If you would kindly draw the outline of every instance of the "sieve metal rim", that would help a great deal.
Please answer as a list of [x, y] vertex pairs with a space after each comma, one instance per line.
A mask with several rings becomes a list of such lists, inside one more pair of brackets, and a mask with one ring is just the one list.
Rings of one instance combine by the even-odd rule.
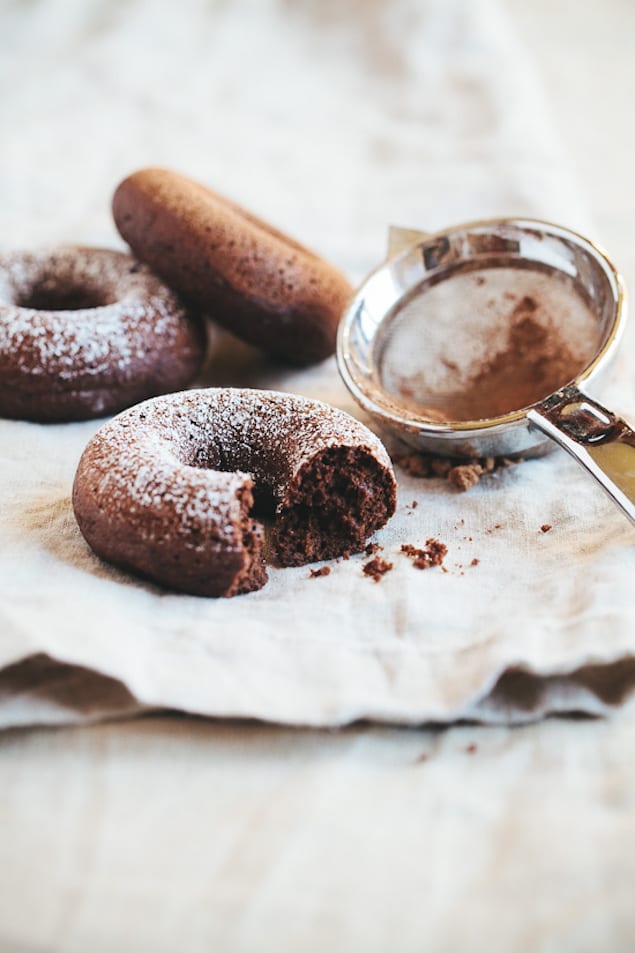
[[[349, 344], [351, 333], [360, 311], [364, 307], [368, 291], [376, 277], [403, 261], [415, 250], [434, 240], [463, 231], [506, 226], [529, 232], [541, 231], [550, 236], [565, 239], [583, 249], [600, 265], [611, 289], [613, 308], [613, 319], [602, 344], [593, 358], [571, 382], [563, 381], [562, 386], [573, 384], [580, 387], [589, 383], [613, 358], [623, 332], [626, 318], [626, 293], [624, 280], [609, 256], [601, 246], [575, 230], [542, 219], [512, 216], [473, 220], [423, 235], [403, 250], [381, 263], [367, 275], [348, 305], [340, 322], [337, 339], [337, 362], [341, 377], [357, 403], [368, 413], [389, 428], [434, 436], [494, 434], [518, 426], [526, 426], [529, 410], [539, 405], [541, 401], [496, 417], [446, 422], [434, 422], [413, 412], [405, 413], [398, 410], [399, 405], [382, 386], [374, 382], [371, 389], [366, 377], [358, 372]], [[389, 313], [393, 311], [412, 289], [404, 288], [382, 309], [383, 313], [375, 328], [375, 338]]]

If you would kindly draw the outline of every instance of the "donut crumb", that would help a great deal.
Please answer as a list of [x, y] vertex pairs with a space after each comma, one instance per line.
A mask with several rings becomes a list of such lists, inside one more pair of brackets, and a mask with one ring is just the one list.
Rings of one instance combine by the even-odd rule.
[[363, 565], [363, 573], [373, 579], [374, 582], [379, 582], [384, 575], [393, 569], [393, 563], [379, 557], [375, 557]]
[[481, 476], [485, 471], [478, 462], [473, 464], [459, 465], [451, 468], [448, 472], [447, 476], [448, 482], [464, 493], [465, 492], [478, 484]]
[[540, 530], [543, 534], [549, 532], [552, 528], [552, 524], [548, 524], [544, 523], [540, 528]]
[[410, 452], [393, 458], [396, 463], [408, 474], [415, 477], [428, 477], [432, 475], [430, 469], [428, 459], [422, 454], [415, 452]]
[[512, 459], [508, 457], [459, 458], [439, 457], [416, 451], [407, 451], [393, 454], [393, 461], [409, 475], [418, 478], [432, 478], [437, 477], [446, 478], [450, 484], [460, 491], [465, 492], [476, 486], [482, 477], [519, 463], [523, 462], [523, 458]]
[[401, 552], [412, 559], [412, 565], [417, 569], [424, 570], [436, 566], [441, 566], [443, 569], [443, 561], [448, 551], [446, 545], [440, 541], [430, 537], [426, 542], [425, 548], [418, 548], [410, 544], [402, 544], [401, 548]]
[[331, 570], [330, 566], [324, 566], [310, 570], [310, 578], [317, 578], [330, 575]]

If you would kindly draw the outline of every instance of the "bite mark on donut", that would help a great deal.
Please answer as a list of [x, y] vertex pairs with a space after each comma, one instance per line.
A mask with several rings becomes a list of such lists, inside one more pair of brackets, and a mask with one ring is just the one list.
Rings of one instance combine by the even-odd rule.
[[236, 576], [234, 582], [225, 594], [229, 597], [257, 590], [263, 587], [269, 578], [264, 561], [263, 550], [265, 534], [263, 525], [252, 519], [253, 503], [253, 491], [246, 487], [239, 491], [243, 510], [242, 541], [244, 562], [243, 568]]
[[288, 567], [362, 551], [369, 536], [389, 518], [394, 494], [389, 475], [366, 448], [355, 447], [334, 447], [323, 451], [306, 464], [290, 486], [282, 506], [278, 511], [272, 533], [274, 550], [281, 564]]

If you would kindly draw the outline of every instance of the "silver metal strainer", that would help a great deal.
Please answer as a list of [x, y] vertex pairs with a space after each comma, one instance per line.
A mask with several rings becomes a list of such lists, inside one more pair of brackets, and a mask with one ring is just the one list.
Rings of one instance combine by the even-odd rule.
[[598, 393], [613, 360], [625, 321], [625, 293], [622, 279], [606, 254], [589, 240], [565, 228], [532, 219], [501, 219], [465, 224], [434, 234], [391, 228], [388, 259], [367, 277], [342, 318], [338, 340], [338, 364], [344, 381], [360, 405], [387, 431], [416, 449], [460, 457], [541, 455], [557, 442], [581, 463], [599, 482], [626, 514], [635, 522], [635, 434], [627, 423], [597, 402], [590, 392]]

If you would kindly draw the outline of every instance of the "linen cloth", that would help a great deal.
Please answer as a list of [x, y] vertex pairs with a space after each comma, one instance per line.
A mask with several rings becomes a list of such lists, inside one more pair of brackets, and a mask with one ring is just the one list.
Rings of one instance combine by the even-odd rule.
[[[205, 600], [160, 590], [101, 563], [84, 544], [71, 511], [70, 490], [79, 455], [100, 422], [52, 426], [2, 420], [0, 431], [0, 725], [51, 723], [124, 715], [154, 707], [307, 725], [335, 725], [362, 718], [408, 723], [466, 718], [514, 723], [557, 711], [607, 712], [632, 692], [634, 530], [587, 476], [561, 452], [496, 473], [467, 494], [454, 493], [442, 480], [418, 480], [398, 470], [399, 512], [376, 538], [395, 567], [377, 584], [362, 574], [363, 556], [335, 563], [329, 576], [311, 579], [308, 568], [270, 570], [270, 583], [261, 591], [230, 600]], [[0, 160], [4, 230], [0, 240], [6, 248], [68, 241], [122, 247], [109, 216], [109, 198], [120, 177], [145, 164], [172, 166], [223, 191], [330, 258], [356, 282], [383, 257], [386, 226], [391, 223], [431, 229], [476, 217], [531, 214], [590, 230], [530, 65], [494, 2], [415, 3], [249, 2], [230, 5], [189, 2], [170, 9], [136, 0], [126, 5], [68, 3], [4, 15], [5, 50], [0, 82], [13, 93], [0, 104], [5, 139]], [[332, 361], [305, 371], [288, 370], [218, 333], [201, 384], [271, 387], [317, 397], [357, 414]], [[403, 542], [420, 545], [433, 535], [448, 544], [447, 571], [416, 571], [398, 551]], [[633, 397], [624, 372], [605, 400], [632, 417]]]

